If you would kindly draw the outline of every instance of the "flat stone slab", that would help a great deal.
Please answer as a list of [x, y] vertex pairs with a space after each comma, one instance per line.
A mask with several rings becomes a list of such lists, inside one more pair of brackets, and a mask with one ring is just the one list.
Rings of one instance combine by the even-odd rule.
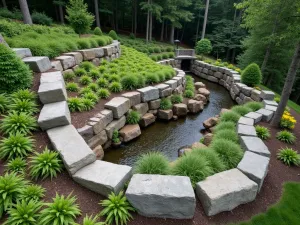
[[141, 103], [141, 94], [138, 92], [128, 92], [123, 94], [122, 93], [122, 97], [128, 98], [130, 101], [130, 105], [131, 107], [140, 103]]
[[261, 139], [257, 137], [242, 136], [240, 137], [241, 143], [241, 147], [246, 151], [254, 152], [255, 153], [264, 156], [270, 157], [270, 153], [267, 146], [264, 143]]
[[246, 117], [240, 117], [239, 121], [237, 122], [240, 124], [242, 124], [252, 126], [254, 125], [254, 119]]
[[32, 54], [30, 49], [28, 48], [12, 48], [12, 49], [17, 55], [19, 57], [22, 59], [26, 57], [32, 57]]
[[255, 112], [258, 113], [262, 115], [262, 121], [269, 122], [272, 118], [274, 114], [274, 112], [266, 109], [261, 109]]
[[122, 190], [125, 184], [131, 177], [131, 172], [132, 168], [130, 166], [114, 164], [113, 163], [97, 160], [96, 161], [86, 166], [79, 170], [73, 175], [73, 179], [80, 184], [85, 187], [91, 190], [107, 197], [111, 192], [118, 193]]
[[41, 129], [43, 130], [47, 130], [56, 127], [71, 124], [71, 118], [70, 113], [67, 102], [66, 101], [62, 101], [60, 102], [50, 103], [44, 105], [41, 111], [38, 119], [38, 123]]
[[66, 101], [67, 99], [67, 94], [64, 83], [60, 82], [62, 81], [56, 81], [58, 82], [45, 83], [41, 83], [40, 87], [39, 85], [38, 93], [40, 101], [44, 104], [52, 103], [55, 102]]
[[196, 191], [197, 195], [201, 202], [205, 212], [208, 216], [212, 216], [225, 211], [230, 211], [238, 206], [255, 200], [258, 188], [258, 185], [237, 169], [231, 169], [214, 175], [206, 178], [204, 181], [197, 183], [196, 187]]
[[141, 89], [137, 89], [137, 91], [141, 93], [141, 98], [142, 102], [147, 102], [153, 100], [155, 100], [159, 98], [159, 89], [151, 86], [149, 86]]
[[78, 65], [83, 61], [83, 55], [79, 52], [68, 52], [70, 53], [65, 53], [62, 55], [66, 55], [74, 57], [75, 61], [75, 64]]
[[127, 189], [126, 194], [127, 199], [140, 215], [148, 217], [173, 218], [178, 219], [188, 219], [193, 218], [195, 210], [196, 202], [194, 191], [189, 178], [182, 176], [153, 175], [140, 174], [134, 174]]
[[92, 150], [89, 147], [73, 125], [66, 125], [68, 126], [63, 126], [51, 129], [47, 131], [48, 136], [55, 150], [59, 152], [62, 159], [64, 163], [65, 167], [70, 174], [74, 174], [80, 169], [84, 167], [89, 164], [93, 163], [96, 159], [96, 157]]
[[244, 117], [250, 118], [255, 120], [254, 121], [255, 124], [261, 121], [262, 117], [262, 114], [254, 112], [251, 112], [247, 113]]
[[61, 72], [60, 71], [56, 71], [54, 72], [50, 72], [42, 73], [41, 76], [40, 81], [41, 85], [43, 83], [48, 83], [60, 81], [63, 83], [64, 83], [64, 80]]
[[262, 90], [260, 94], [260, 97], [265, 100], [271, 100], [271, 102], [274, 98], [275, 96], [275, 93], [271, 91], [263, 90]]
[[178, 82], [175, 80], [169, 80], [164, 83], [165, 84], [169, 85], [169, 87], [173, 90], [178, 86]]
[[138, 124], [135, 124], [131, 125], [127, 125], [122, 128], [119, 132], [120, 136], [122, 137], [124, 142], [128, 142], [136, 138], [141, 135], [141, 130]]
[[126, 118], [127, 117], [123, 116], [121, 118], [117, 120], [113, 120], [112, 122], [107, 125], [105, 129], [108, 137], [110, 140], [112, 137], [114, 129], [115, 130], [119, 130], [123, 127], [124, 127], [126, 122]]
[[258, 184], [258, 190], [259, 192], [261, 188], [265, 177], [266, 177], [268, 171], [269, 159], [270, 158], [266, 157], [253, 153], [249, 151], [246, 151], [243, 158], [238, 165], [237, 168], [242, 172], [250, 179], [256, 183]]
[[242, 124], [238, 124], [237, 128], [237, 132], [239, 136], [257, 136], [257, 134], [254, 126], [251, 126]]
[[141, 125], [139, 126], [146, 127], [155, 122], [156, 118], [152, 113], [147, 113], [143, 116], [142, 117], [139, 123]]
[[116, 97], [114, 98], [105, 104], [105, 108], [112, 110], [113, 114], [113, 117], [117, 119], [121, 118], [130, 108], [130, 100], [128, 98], [120, 97]]
[[55, 59], [60, 61], [62, 65], [64, 70], [74, 67], [76, 65], [75, 58], [73, 56], [63, 55], [61, 56], [55, 58]]
[[32, 71], [40, 73], [45, 72], [50, 69], [52, 68], [51, 63], [48, 57], [40, 56], [36, 57], [29, 57], [23, 58], [23, 62], [28, 65]]
[[277, 107], [275, 106], [270, 105], [266, 105], [265, 108], [267, 110], [275, 112], [277, 111]]
[[264, 107], [265, 106], [267, 105], [278, 106], [278, 103], [274, 101], [268, 100], [263, 100]]
[[91, 60], [95, 58], [96, 56], [95, 51], [92, 49], [86, 49], [82, 50], [78, 50], [78, 52], [80, 52], [82, 54], [83, 58], [84, 61]]

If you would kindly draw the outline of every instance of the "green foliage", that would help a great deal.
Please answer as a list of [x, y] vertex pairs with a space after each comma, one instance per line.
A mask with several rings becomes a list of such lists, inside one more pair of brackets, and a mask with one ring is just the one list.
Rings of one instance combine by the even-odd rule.
[[241, 75], [241, 79], [242, 83], [243, 83], [251, 87], [253, 87], [260, 84], [262, 80], [262, 75], [260, 69], [258, 65], [254, 63], [253, 63], [249, 65], [248, 65], [243, 71]]
[[263, 127], [263, 126], [258, 125], [256, 126], [255, 127], [255, 128], [257, 135], [260, 139], [265, 140], [269, 139], [271, 136], [270, 131], [267, 127]]
[[27, 100], [34, 101], [38, 98], [37, 97], [36, 93], [27, 89], [23, 89], [25, 90], [19, 90], [11, 94], [11, 97], [14, 99]]
[[237, 131], [231, 130], [226, 129], [224, 130], [220, 130], [214, 134], [213, 139], [214, 140], [212, 141], [221, 139], [228, 140], [234, 142], [238, 144], [239, 142], [239, 138], [236, 132]]
[[100, 212], [100, 216], [106, 216], [106, 218], [105, 223], [109, 225], [113, 224], [115, 222], [116, 225], [119, 225], [119, 222], [121, 225], [129, 223], [128, 222], [132, 217], [129, 211], [135, 211], [135, 209], [131, 206], [127, 200], [127, 199], [123, 192], [121, 191], [120, 193], [116, 195], [117, 194], [111, 193], [108, 197], [108, 199], [104, 200], [99, 203], [104, 209]]
[[29, 153], [33, 152], [33, 140], [30, 138], [26, 137], [22, 134], [18, 132], [14, 133], [16, 134], [9, 134], [11, 135], [7, 138], [3, 138], [1, 141], [0, 146], [0, 158], [3, 159], [9, 159], [7, 160], [13, 159], [18, 157], [22, 158], [27, 156]]
[[78, 92], [79, 91], [79, 87], [77, 83], [73, 82], [70, 82], [66, 84], [66, 90], [70, 91], [71, 92]]
[[7, 112], [9, 106], [10, 100], [8, 96], [4, 94], [0, 94], [0, 114], [2, 114], [6, 113], [6, 110]]
[[184, 95], [184, 97], [189, 98], [193, 98], [194, 96], [194, 91], [190, 90], [185, 90]]
[[104, 88], [100, 88], [97, 92], [97, 94], [99, 97], [100, 98], [105, 99], [109, 98], [110, 94], [109, 90], [108, 90]]
[[135, 39], [135, 35], [132, 33], [130, 33], [129, 38], [134, 39]]
[[216, 125], [213, 130], [214, 133], [218, 133], [219, 131], [228, 130], [235, 131], [236, 129], [236, 124], [234, 122], [230, 121], [224, 121], [226, 122], [221, 122]]
[[82, 96], [88, 93], [93, 93], [93, 91], [88, 87], [84, 87], [82, 88], [81, 88], [79, 92], [80, 96]]
[[87, 11], [88, 5], [82, 0], [70, 0], [66, 10], [67, 11], [67, 15], [66, 17], [69, 22], [71, 26], [75, 31], [76, 33], [81, 34], [82, 34], [90, 30], [90, 28], [94, 20], [94, 16]]
[[31, 15], [32, 20], [34, 24], [39, 24], [49, 26], [51, 25], [53, 21], [52, 22], [52, 18], [49, 17], [44, 13], [34, 11]]
[[179, 94], [175, 94], [171, 96], [171, 101], [173, 104], [182, 103], [183, 101], [183, 99], [181, 95]]
[[72, 112], [81, 112], [84, 108], [84, 103], [83, 105], [82, 100], [81, 98], [73, 97], [72, 98], [68, 98], [68, 101], [67, 99], [69, 110]]
[[87, 85], [91, 83], [93, 81], [92, 78], [91, 78], [87, 75], [83, 75], [82, 77], [81, 75], [79, 82], [83, 85]]
[[95, 68], [94, 64], [88, 61], [86, 61], [82, 62], [79, 66], [81, 67], [79, 68], [83, 68], [85, 71], [89, 72], [94, 69], [95, 69]]
[[237, 113], [232, 111], [227, 111], [229, 112], [224, 112], [221, 116], [220, 121], [223, 122], [232, 122], [236, 124], [241, 116], [239, 116], [241, 115]]
[[145, 77], [146, 81], [146, 84], [152, 85], [151, 84], [159, 83], [159, 78], [157, 74], [151, 73], [147, 73]]
[[122, 87], [121, 83], [114, 81], [116, 82], [112, 82], [109, 87], [109, 89], [112, 93], [113, 92], [117, 93], [122, 91]]
[[296, 136], [292, 133], [286, 130], [284, 130], [279, 132], [278, 132], [276, 136], [277, 139], [281, 141], [289, 144], [293, 144], [296, 140]]
[[51, 203], [45, 203], [46, 207], [46, 208], [41, 211], [41, 216], [40, 223], [44, 225], [54, 225], [52, 224], [61, 225], [69, 225], [74, 224], [76, 216], [81, 215], [79, 207], [75, 202], [76, 202], [76, 197], [72, 197], [71, 194], [66, 197], [63, 195], [59, 196], [57, 193], [56, 196]]
[[26, 162], [23, 158], [19, 157], [15, 157], [17, 158], [12, 159], [7, 163], [6, 167], [8, 172], [23, 173], [26, 167]]
[[107, 34], [114, 40], [118, 40], [119, 39], [117, 33], [113, 30], [112, 30]]
[[1, 66], [0, 75], [0, 81], [1, 85], [0, 89], [0, 93], [7, 92], [12, 92], [21, 89], [29, 88], [32, 82], [32, 72], [30, 71], [28, 66], [23, 63], [21, 59], [9, 48], [2, 44], [0, 44], [0, 68]]
[[226, 169], [229, 169], [236, 168], [238, 164], [242, 158], [244, 153], [243, 152], [243, 151], [239, 145], [231, 141], [224, 139], [217, 139], [213, 141], [210, 147], [216, 152], [221, 160], [222, 160], [226, 167]]
[[15, 9], [13, 10], [15, 11], [11, 11], [6, 8], [2, 7], [4, 8], [0, 8], [0, 19], [1, 17], [6, 18], [20, 20], [22, 20], [22, 14], [19, 10]]
[[160, 109], [165, 110], [172, 109], [173, 106], [171, 100], [168, 98], [164, 98], [162, 99], [161, 100], [160, 105]]
[[119, 137], [119, 133], [117, 129], [116, 128], [113, 132], [112, 139], [113, 143], [119, 143], [120, 141]]
[[103, 35], [102, 31], [99, 27], [95, 27], [94, 31], [94, 35], [102, 36]]
[[73, 81], [75, 78], [75, 74], [72, 72], [66, 72], [66, 74], [65, 72], [63, 76], [65, 81]]
[[[79, 67], [80, 68], [76, 68], [74, 71], [75, 75], [80, 77], [86, 75], [87, 75], [87, 71], [83, 68]], [[83, 67], [85, 65], [79, 64]], [[87, 65], [89, 65], [88, 63]]]
[[94, 107], [96, 103], [90, 99], [86, 98], [82, 98], [83, 109], [84, 111], [88, 111], [94, 108]]
[[46, 191], [43, 187], [39, 185], [31, 184], [32, 185], [27, 185], [23, 190], [21, 195], [21, 199], [25, 200], [27, 202], [32, 201], [32, 200], [37, 202], [44, 197], [44, 194]]
[[239, 106], [235, 106], [231, 108], [231, 111], [236, 113], [242, 116], [243, 116], [252, 111], [251, 109], [244, 105], [237, 105]]
[[86, 92], [83, 96], [84, 98], [92, 100], [94, 103], [97, 103], [99, 99], [99, 98], [95, 93], [91, 92], [87, 93]]
[[274, 101], [278, 103], [280, 102], [281, 98], [277, 96], [277, 97], [274, 98]]
[[138, 86], [138, 78], [134, 75], [127, 75], [123, 77], [122, 77], [121, 81], [122, 87], [126, 90], [133, 90], [137, 88]]
[[83, 224], [81, 225], [105, 225], [105, 223], [101, 222], [97, 222], [98, 218], [98, 216], [92, 217], [94, 216], [88, 216], [86, 215], [83, 220]]
[[263, 108], [263, 103], [259, 102], [249, 102], [243, 105], [248, 108], [249, 108], [253, 111], [256, 111], [262, 108]]
[[158, 152], [152, 152], [144, 154], [136, 161], [134, 168], [134, 173], [141, 174], [156, 174], [165, 175], [169, 174], [169, 162], [168, 160], [162, 153]]
[[94, 83], [92, 83], [88, 85], [87, 88], [89, 88], [91, 91], [96, 92], [97, 92], [97, 91], [99, 88], [98, 84]]
[[14, 134], [18, 133], [25, 134], [29, 134], [37, 128], [37, 124], [35, 118], [28, 114], [22, 112], [18, 113], [14, 111], [12, 111], [6, 116], [2, 119], [2, 122], [0, 126], [0, 130], [5, 134]]
[[10, 106], [9, 105], [10, 110], [12, 110], [18, 113], [24, 112], [22, 113], [31, 114], [29, 115], [36, 113], [38, 111], [36, 103], [30, 100], [24, 99], [26, 100], [16, 99], [12, 99], [12, 102]]
[[93, 69], [89, 72], [88, 76], [89, 76], [94, 79], [96, 79], [100, 77], [100, 73], [97, 69]]
[[99, 78], [97, 81], [98, 86], [102, 88], [104, 88], [108, 87], [109, 82], [105, 79], [103, 78]]
[[126, 121], [128, 124], [138, 124], [139, 120], [140, 122], [141, 116], [137, 111], [133, 111], [133, 110], [131, 111], [127, 114]]
[[212, 50], [212, 46], [210, 40], [206, 39], [203, 39], [201, 40], [196, 43], [196, 47], [195, 48], [196, 54], [202, 55], [203, 54], [209, 54]]
[[289, 166], [294, 166], [292, 165], [299, 166], [300, 164], [300, 156], [296, 151], [291, 148], [285, 147], [287, 148], [282, 148], [277, 154], [277, 158], [283, 162], [285, 164]]

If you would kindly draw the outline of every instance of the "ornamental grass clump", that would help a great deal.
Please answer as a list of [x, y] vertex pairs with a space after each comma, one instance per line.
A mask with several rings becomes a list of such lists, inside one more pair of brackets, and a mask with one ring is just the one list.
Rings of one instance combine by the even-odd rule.
[[102, 30], [98, 27], [96, 27], [93, 32], [95, 36], [96, 35], [101, 36], [103, 35]]
[[134, 173], [141, 174], [156, 174], [165, 175], [169, 174], [169, 162], [168, 160], [162, 153], [158, 152], [149, 152], [151, 153], [147, 153], [141, 156], [135, 164], [134, 169]]
[[165, 110], [171, 109], [173, 106], [171, 100], [167, 98], [162, 98], [164, 99], [161, 99], [160, 105], [160, 109]]
[[79, 80], [80, 84], [85, 85], [87, 85], [93, 82], [92, 78], [87, 75], [82, 75], [84, 76], [81, 76]]
[[223, 122], [232, 122], [236, 124], [237, 124], [238, 121], [241, 116], [239, 116], [241, 115], [233, 111], [227, 111], [229, 112], [224, 112], [221, 116], [220, 121]]
[[98, 216], [93, 217], [92, 215], [90, 216], [86, 215], [83, 220], [83, 224], [81, 225], [106, 225], [102, 222], [97, 222], [99, 218]]
[[261, 71], [259, 67], [256, 63], [251, 63], [253, 64], [248, 65], [243, 71], [241, 75], [241, 82], [251, 87], [253, 87], [260, 84], [262, 79], [262, 76]]
[[110, 94], [109, 90], [104, 88], [100, 88], [97, 92], [97, 96], [98, 94], [99, 98], [104, 99], [108, 99], [110, 95]]
[[277, 154], [277, 158], [285, 164], [289, 166], [294, 166], [292, 165], [299, 166], [300, 164], [300, 156], [296, 151], [291, 148], [285, 147], [287, 148], [282, 148]]
[[68, 98], [68, 101], [67, 99], [69, 110], [72, 112], [80, 112], [84, 110], [84, 105], [81, 98], [73, 97], [72, 98]]
[[41, 200], [43, 198], [46, 191], [42, 186], [34, 184], [30, 184], [32, 185], [27, 185], [23, 190], [21, 195], [21, 199], [25, 200], [27, 202], [32, 201], [32, 200], [37, 202]]
[[236, 123], [235, 123], [231, 121], [224, 121], [226, 122], [221, 122], [216, 125], [213, 130], [214, 133], [218, 133], [219, 131], [228, 130], [235, 131], [236, 129]]
[[123, 77], [122, 77], [121, 81], [122, 87], [126, 90], [133, 90], [137, 88], [138, 86], [138, 78], [134, 75], [127, 75]]
[[112, 82], [109, 86], [109, 90], [112, 92], [117, 93], [122, 91], [122, 85], [118, 82]]
[[74, 80], [76, 76], [75, 75], [73, 72], [66, 72], [66, 74], [65, 72], [63, 76], [65, 81], [69, 82]]
[[8, 172], [23, 173], [25, 171], [26, 167], [26, 160], [20, 157], [15, 157], [17, 158], [12, 159], [7, 163], [6, 167]]
[[279, 132], [278, 132], [276, 136], [277, 139], [283, 142], [290, 144], [294, 144], [296, 140], [296, 136], [292, 133], [286, 130], [284, 130]]
[[215, 133], [213, 137], [213, 141], [221, 139], [228, 140], [238, 144], [239, 142], [239, 138], [235, 130], [231, 130], [225, 129], [227, 130], [221, 130]]
[[183, 99], [181, 95], [179, 94], [175, 94], [171, 96], [171, 101], [173, 104], [182, 103], [183, 101]]
[[94, 107], [96, 103], [90, 99], [86, 98], [82, 98], [83, 110], [84, 111], [88, 111], [94, 108]]
[[195, 94], [194, 91], [190, 90], [185, 90], [184, 95], [184, 97], [189, 98], [193, 98]]
[[263, 103], [259, 102], [249, 102], [243, 105], [248, 108], [249, 108], [254, 112], [262, 108], [263, 108]]
[[104, 88], [108, 87], [109, 83], [106, 79], [102, 78], [100, 78], [96, 81], [97, 83], [100, 88]]
[[129, 124], [138, 124], [139, 120], [140, 122], [141, 116], [139, 113], [140, 112], [134, 111], [133, 110], [129, 112], [126, 118], [126, 122]]
[[19, 99], [12, 99], [12, 103], [9, 105], [9, 109], [18, 113], [22, 113], [21, 112], [31, 115], [37, 112], [38, 111], [37, 106], [37, 105], [34, 101], [26, 99], [23, 100]]
[[79, 67], [80, 68], [76, 68], [74, 71], [74, 74], [79, 77], [86, 75], [87, 75], [87, 71], [83, 68]]
[[235, 106], [231, 108], [231, 111], [234, 112], [238, 113], [239, 115], [243, 116], [252, 111], [252, 109], [248, 108], [249, 107], [242, 105], [238, 105], [240, 106]]
[[258, 125], [256, 126], [255, 127], [255, 128], [257, 135], [260, 139], [265, 140], [269, 139], [271, 136], [270, 131], [267, 127], [263, 127], [263, 126]]
[[6, 113], [9, 107], [10, 99], [6, 94], [0, 94], [0, 114], [2, 114]]
[[[82, 62], [79, 66], [79, 67], [84, 69], [86, 72], [90, 72], [92, 70], [96, 68], [94, 64], [88, 61], [86, 61]], [[76, 72], [75, 73], [76, 75]]]
[[77, 83], [73, 82], [70, 82], [66, 84], [66, 90], [72, 92], [78, 92], [79, 91], [79, 87]]
[[154, 73], [148, 73], [145, 75], [146, 83], [146, 84], [150, 84], [148, 85], [159, 83], [160, 80], [159, 79], [158, 75]]
[[109, 30], [111, 31], [107, 34], [114, 40], [118, 40], [119, 38], [117, 34], [114, 30]]
[[97, 96], [98, 95], [92, 92], [88, 92], [90, 93], [86, 93], [82, 96], [84, 97], [82, 98], [89, 99], [95, 103], [97, 103], [99, 101], [99, 97]]

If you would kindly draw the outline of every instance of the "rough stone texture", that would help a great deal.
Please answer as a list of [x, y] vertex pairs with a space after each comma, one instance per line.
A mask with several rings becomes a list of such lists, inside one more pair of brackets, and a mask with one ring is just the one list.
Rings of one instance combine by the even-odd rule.
[[63, 83], [64, 83], [64, 80], [61, 72], [59, 71], [54, 71], [56, 72], [52, 72], [42, 73], [41, 76], [40, 81], [41, 85], [43, 83], [50, 83], [59, 81]]
[[91, 60], [95, 58], [96, 57], [95, 52], [93, 49], [87, 49], [83, 50], [79, 50], [78, 52], [80, 52], [82, 54], [83, 58], [84, 61]]
[[208, 78], [207, 79], [212, 82], [218, 83], [219, 82], [218, 78], [212, 76], [208, 76]]
[[113, 52], [113, 48], [110, 46], [105, 46], [104, 48], [103, 46], [105, 56], [111, 56]]
[[141, 131], [139, 126], [138, 124], [135, 124], [131, 125], [127, 125], [122, 128], [119, 132], [120, 136], [122, 137], [124, 142], [127, 142], [132, 140], [137, 137], [141, 135]]
[[188, 219], [193, 218], [195, 210], [196, 202], [194, 191], [189, 178], [182, 176], [151, 175], [141, 174], [135, 174], [132, 178], [127, 189], [126, 194], [127, 199], [140, 215], [148, 217], [174, 218], [177, 219]]
[[213, 136], [213, 134], [211, 133], [207, 133], [209, 134], [204, 135], [203, 143], [204, 145], [209, 146], [212, 140]]
[[141, 104], [134, 105], [132, 108], [133, 110], [138, 112], [142, 117], [144, 115], [148, 112], [149, 108], [149, 107], [147, 103], [139, 103]]
[[178, 84], [176, 80], [169, 80], [164, 83], [170, 86], [169, 87], [173, 90], [178, 86]]
[[204, 83], [200, 82], [196, 82], [194, 85], [197, 91], [199, 88], [206, 88], [206, 85]]
[[43, 130], [47, 130], [55, 127], [67, 125], [71, 123], [71, 118], [70, 113], [67, 102], [66, 101], [62, 101], [60, 102], [52, 103], [44, 105], [41, 111], [38, 119], [38, 123], [41, 129]]
[[130, 101], [130, 105], [131, 107], [140, 103], [141, 103], [141, 94], [138, 92], [128, 92], [123, 94], [122, 93], [122, 97], [128, 98]]
[[146, 87], [141, 89], [136, 90], [141, 93], [141, 98], [142, 102], [147, 102], [153, 100], [155, 100], [159, 98], [159, 89], [151, 86]]
[[180, 104], [174, 104], [173, 107], [173, 114], [179, 117], [184, 116], [188, 115], [187, 114], [188, 108], [187, 110], [187, 105], [182, 103], [178, 103]]
[[104, 109], [106, 110], [99, 111], [101, 112], [97, 114], [94, 116], [101, 119], [104, 126], [105, 127], [110, 123], [113, 121], [113, 112], [110, 110]]
[[238, 165], [237, 168], [238, 169], [242, 172], [250, 179], [257, 183], [258, 187], [259, 192], [261, 188], [265, 177], [266, 177], [268, 171], [269, 159], [270, 158], [266, 157], [247, 151], [246, 151], [243, 158]]
[[63, 68], [60, 61], [58, 60], [56, 61], [51, 61], [52, 70], [53, 69], [54, 69], [62, 72], [63, 70]]
[[173, 111], [171, 109], [169, 110], [160, 110], [162, 109], [158, 110], [158, 118], [164, 120], [168, 120], [172, 119], [173, 115]]
[[162, 97], [167, 97], [171, 95], [172, 93], [172, 89], [171, 88], [167, 88], [167, 89], [162, 90], [160, 96], [160, 97], [164, 98]]
[[266, 109], [261, 109], [255, 112], [262, 115], [262, 121], [269, 122], [272, 118], [274, 114], [274, 112]]
[[93, 130], [94, 134], [97, 134], [104, 130], [105, 126], [102, 119], [98, 117], [93, 117], [89, 119], [88, 125], [89, 125], [93, 127]]
[[149, 109], [152, 110], [158, 109], [160, 107], [161, 99], [157, 99], [157, 100], [150, 101], [148, 104], [149, 104]]
[[270, 157], [270, 153], [267, 147], [261, 139], [257, 137], [242, 136], [240, 137], [241, 143], [241, 145], [244, 150], [247, 151], [253, 152], [257, 154], [265, 156]]
[[178, 76], [174, 77], [170, 80], [176, 80], [177, 82], [177, 86], [181, 85], [183, 82], [183, 81], [182, 77], [176, 77]]
[[271, 91], [263, 90], [262, 89], [260, 96], [262, 99], [267, 100], [271, 100], [272, 101], [274, 99], [275, 95], [275, 93]]
[[277, 111], [277, 107], [275, 106], [270, 105], [266, 105], [265, 108], [267, 110], [275, 112]]
[[71, 68], [76, 65], [75, 60], [76, 59], [72, 56], [64, 55], [60, 56], [55, 58], [55, 59], [60, 61], [62, 65], [64, 70]]
[[12, 49], [17, 55], [19, 57], [22, 59], [26, 57], [32, 57], [32, 54], [30, 49], [28, 48], [12, 48]]
[[201, 101], [205, 104], [207, 104], [207, 100], [208, 101], [206, 97], [204, 95], [200, 94], [196, 94], [194, 97], [194, 100]]
[[188, 99], [188, 104], [187, 106], [190, 113], [197, 113], [203, 110], [204, 106], [204, 103], [202, 101], [198, 101], [191, 99], [189, 101]]
[[203, 122], [203, 126], [207, 129], [212, 127], [216, 125], [217, 124], [219, 119], [215, 117], [210, 117], [212, 118], [209, 118]]
[[107, 197], [111, 192], [118, 193], [122, 190], [125, 184], [131, 177], [131, 172], [132, 168], [128, 166], [115, 164], [99, 160], [98, 160], [93, 163], [85, 167], [78, 171], [73, 175], [73, 179], [80, 184], [85, 187], [89, 189]]
[[249, 113], [245, 115], [245, 117], [254, 119], [254, 122], [255, 124], [261, 121], [262, 118], [262, 114], [261, 114], [254, 112], [249, 112]]
[[184, 89], [182, 85], [179, 85], [178, 87], [173, 90], [173, 94], [182, 94]]
[[260, 96], [261, 92], [259, 90], [253, 89], [251, 93], [251, 98], [255, 101], [260, 102], [261, 101], [261, 97]]
[[208, 216], [212, 216], [225, 211], [230, 211], [238, 206], [255, 200], [258, 188], [258, 185], [237, 169], [230, 169], [232, 170], [225, 171], [206, 178], [204, 181], [197, 183], [196, 187], [196, 191], [197, 195], [201, 202], [205, 212]]
[[95, 56], [96, 58], [100, 58], [104, 57], [104, 49], [101, 47], [97, 48], [93, 48], [94, 52], [95, 52]]
[[126, 118], [127, 117], [123, 116], [118, 120], [114, 120], [109, 124], [108, 125], [105, 129], [107, 133], [108, 138], [111, 139], [113, 134], [114, 129], [115, 130], [118, 130], [122, 128], [122, 126], [123, 128], [126, 122]]
[[68, 53], [64, 53], [63, 55], [71, 56], [74, 57], [75, 61], [75, 64], [78, 65], [83, 61], [83, 55], [79, 52], [70, 52]]
[[154, 87], [158, 89], [159, 89], [159, 94], [161, 98], [162, 96], [162, 91], [170, 87], [168, 86], [170, 85], [164, 84], [159, 84]]
[[238, 124], [237, 127], [237, 132], [239, 136], [252, 136], [256, 137], [257, 135], [256, 131], [254, 126], [245, 125], [243, 124]]
[[100, 65], [100, 59], [99, 58], [95, 58], [91, 61], [96, 67]]
[[210, 93], [207, 89], [203, 88], [199, 88], [198, 91], [198, 93], [205, 96], [205, 97], [209, 97]]
[[142, 116], [140, 121], [139, 122], [140, 126], [142, 127], [146, 127], [155, 122], [156, 118], [152, 113], [147, 113], [143, 116]]
[[99, 145], [102, 145], [108, 141], [108, 139], [107, 134], [105, 130], [102, 131], [98, 133], [98, 134], [94, 136], [90, 139], [87, 142], [90, 148], [94, 148]]
[[101, 145], [96, 146], [93, 150], [93, 151], [96, 156], [97, 160], [102, 160], [104, 157], [104, 151]]
[[52, 68], [51, 63], [48, 57], [40, 56], [38, 57], [27, 57], [23, 59], [23, 62], [29, 66], [32, 71], [40, 73], [45, 72], [50, 69]]
[[220, 112], [220, 116], [221, 115], [226, 112], [229, 112], [231, 110], [224, 108], [222, 108]]
[[84, 140], [88, 140], [92, 138], [94, 136], [93, 127], [88, 125], [85, 125], [84, 127], [77, 129], [77, 132], [82, 136]]
[[121, 118], [130, 108], [130, 100], [128, 98], [120, 97], [116, 97], [114, 98], [105, 104], [105, 108], [112, 110], [113, 114], [113, 117], [117, 119]]
[[267, 100], [263, 100], [264, 107], [265, 106], [267, 105], [276, 106], [277, 108], [278, 104], [278, 103], [274, 101]]
[[67, 99], [67, 94], [64, 83], [60, 81], [56, 81], [58, 82], [41, 83], [40, 87], [39, 85], [38, 93], [40, 101], [44, 104], [52, 103], [62, 101], [66, 101]]
[[68, 126], [63, 126], [51, 129], [47, 131], [48, 136], [55, 150], [59, 152], [62, 159], [64, 163], [65, 167], [70, 174], [74, 174], [80, 169], [91, 163], [93, 163], [96, 159], [96, 157], [92, 150], [87, 145], [84, 140], [79, 134], [73, 125], [66, 125]]
[[191, 148], [182, 148], [178, 150], [178, 157], [181, 157], [193, 151], [192, 150]]
[[242, 124], [252, 126], [254, 125], [254, 119], [246, 117], [240, 117], [239, 121], [237, 122], [240, 124]]
[[148, 113], [150, 113], [154, 115], [155, 116], [157, 116], [158, 110], [149, 110]]
[[206, 148], [207, 146], [199, 142], [196, 142], [192, 144], [191, 147], [193, 149], [195, 149]]

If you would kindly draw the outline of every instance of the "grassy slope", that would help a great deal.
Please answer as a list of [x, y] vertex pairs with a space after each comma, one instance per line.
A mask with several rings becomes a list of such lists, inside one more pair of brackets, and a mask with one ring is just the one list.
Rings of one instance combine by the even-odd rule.
[[280, 202], [268, 209], [266, 213], [259, 214], [251, 218], [251, 220], [237, 224], [235, 225], [299, 225], [300, 223], [300, 183], [293, 182], [289, 182], [284, 184], [284, 192], [280, 201]]

